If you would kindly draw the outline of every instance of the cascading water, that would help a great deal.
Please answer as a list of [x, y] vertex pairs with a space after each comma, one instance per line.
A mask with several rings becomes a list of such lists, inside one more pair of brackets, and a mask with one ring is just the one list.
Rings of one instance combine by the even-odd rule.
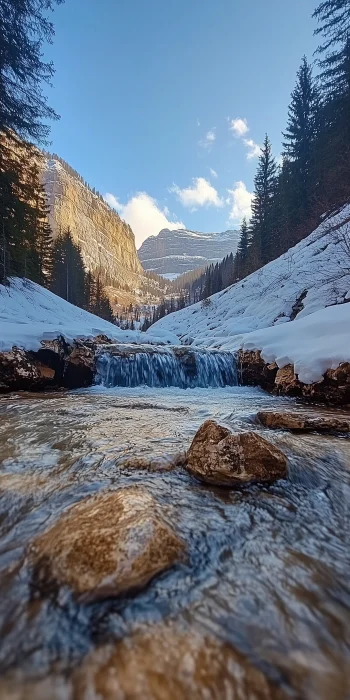
[[220, 387], [237, 385], [237, 373], [235, 356], [229, 352], [172, 346], [153, 346], [113, 345], [103, 349], [97, 357], [96, 362], [96, 383], [109, 387], [119, 386], [124, 387], [133, 387], [141, 385], [152, 387], [166, 387], [173, 386], [181, 388], [208, 387]]

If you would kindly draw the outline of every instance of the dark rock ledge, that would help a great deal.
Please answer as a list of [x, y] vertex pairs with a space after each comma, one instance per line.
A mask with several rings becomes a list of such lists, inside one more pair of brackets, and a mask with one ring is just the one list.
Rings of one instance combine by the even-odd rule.
[[309, 384], [302, 383], [294, 372], [294, 367], [290, 364], [280, 370], [275, 362], [271, 364], [265, 362], [262, 358], [259, 351], [248, 351], [240, 350], [238, 354], [238, 372], [241, 384], [249, 386], [259, 386], [266, 391], [274, 394], [295, 397], [300, 397], [310, 402], [339, 406], [350, 405], [350, 362], [341, 363], [336, 369], [328, 369], [320, 381]]
[[43, 340], [41, 349], [36, 352], [23, 350], [15, 347], [10, 351], [0, 353], [0, 393], [22, 390], [37, 391], [48, 389], [65, 388], [71, 389], [90, 386], [93, 382], [95, 369], [95, 356], [98, 346], [111, 343], [106, 336], [98, 336], [90, 340], [75, 340], [72, 344], [68, 344], [62, 336], [54, 340]]

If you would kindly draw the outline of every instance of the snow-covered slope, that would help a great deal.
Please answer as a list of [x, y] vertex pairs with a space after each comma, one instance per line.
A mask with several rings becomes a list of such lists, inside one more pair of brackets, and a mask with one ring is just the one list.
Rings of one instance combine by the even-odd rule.
[[75, 339], [93, 337], [102, 333], [115, 341], [123, 343], [169, 343], [176, 344], [177, 338], [173, 335], [159, 329], [157, 335], [141, 333], [134, 331], [123, 331], [114, 325], [69, 303], [46, 289], [30, 281], [17, 278], [12, 278], [9, 286], [0, 285], [0, 352], [9, 350], [14, 346], [28, 350], [37, 351], [40, 347], [41, 340], [52, 339], [62, 336], [69, 342]]
[[211, 263], [216, 263], [228, 254], [236, 252], [240, 232], [231, 230], [220, 233], [201, 233], [184, 229], [174, 230], [164, 229], [156, 236], [151, 236], [144, 241], [138, 252], [139, 256], [144, 268], [165, 276], [175, 276], [194, 269], [206, 266]]
[[[211, 301], [207, 307], [197, 304], [161, 319], [154, 327], [154, 333], [161, 329], [176, 333], [181, 341], [206, 347], [260, 349], [264, 358], [268, 361], [276, 360], [280, 368], [291, 362], [299, 368], [301, 381], [315, 381], [322, 376], [321, 370], [328, 361], [328, 368], [341, 361], [350, 361], [350, 304], [344, 302], [350, 301], [350, 204], [339, 213], [326, 220], [308, 237], [279, 258], [240, 282], [211, 297]], [[339, 304], [343, 304], [342, 308], [335, 308]]]

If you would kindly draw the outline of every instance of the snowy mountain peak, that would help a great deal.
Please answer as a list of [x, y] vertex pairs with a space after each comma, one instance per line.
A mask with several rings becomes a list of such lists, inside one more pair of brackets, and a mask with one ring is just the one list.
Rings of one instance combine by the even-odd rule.
[[194, 269], [207, 266], [211, 263], [215, 263], [221, 260], [227, 255], [231, 253], [235, 254], [239, 238], [239, 231], [229, 230], [222, 232], [201, 232], [184, 229], [173, 230], [163, 229], [156, 235], [151, 236], [144, 241], [138, 252], [140, 260], [146, 270], [152, 270], [162, 275], [171, 275], [175, 276]]

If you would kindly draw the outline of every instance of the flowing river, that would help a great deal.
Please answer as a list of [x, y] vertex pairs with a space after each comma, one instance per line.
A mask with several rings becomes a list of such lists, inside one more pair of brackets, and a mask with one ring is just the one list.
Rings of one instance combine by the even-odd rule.
[[[0, 671], [0, 697], [7, 700], [67, 698], [89, 700], [100, 697], [134, 699], [133, 693], [101, 695], [91, 689], [84, 694], [69, 690], [70, 676], [96, 648], [123, 640], [128, 643], [127, 661], [134, 657], [138, 629], [148, 630], [149, 641], [142, 654], [150, 657], [147, 674], [159, 673], [156, 697], [162, 700], [194, 699], [297, 698], [315, 700], [345, 700], [349, 698], [350, 600], [349, 510], [350, 498], [350, 440], [344, 437], [267, 431], [253, 423], [257, 409], [294, 408], [295, 401], [272, 397], [257, 389], [233, 387], [198, 388], [114, 387], [97, 386], [87, 390], [46, 394], [18, 394], [0, 398]], [[154, 579], [148, 587], [138, 593], [87, 605], [76, 603], [67, 591], [38, 597], [30, 577], [26, 556], [27, 546], [71, 505], [93, 493], [124, 487], [141, 483], [166, 510], [168, 520], [187, 545], [188, 559]], [[285, 452], [289, 461], [289, 477], [269, 487], [255, 486], [234, 490], [211, 487], [195, 481], [182, 467], [164, 471], [172, 455], [187, 449], [198, 427], [209, 417], [235, 430], [258, 430]], [[174, 639], [174, 629], [223, 644], [220, 671], [220, 685], [211, 687], [206, 675], [214, 669], [214, 661], [206, 657], [200, 674], [196, 663], [196, 684], [191, 694], [162, 685]], [[181, 637], [190, 688], [194, 662], [185, 637]], [[158, 659], [152, 658], [152, 631], [161, 629], [165, 646], [156, 647]], [[265, 689], [256, 680], [255, 671], [249, 671], [242, 691], [242, 674], [247, 674], [247, 664], [268, 681]], [[155, 461], [151, 470], [131, 465], [137, 458]], [[64, 679], [54, 693], [49, 680]], [[126, 662], [123, 667], [124, 675], [136, 673]], [[133, 688], [134, 678], [124, 680]], [[142, 700], [152, 697], [145, 691]]]

